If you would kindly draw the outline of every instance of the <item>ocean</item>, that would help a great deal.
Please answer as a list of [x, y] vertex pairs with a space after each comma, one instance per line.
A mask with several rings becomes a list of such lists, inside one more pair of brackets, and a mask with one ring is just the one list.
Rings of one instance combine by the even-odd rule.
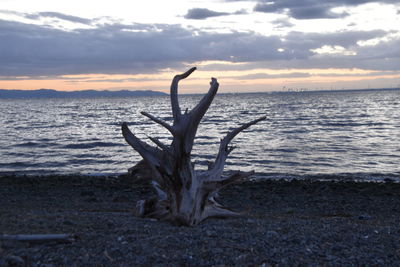
[[[349, 91], [301, 92], [238, 94], [221, 94], [217, 96], [199, 126], [192, 157], [197, 169], [205, 169], [207, 161], [213, 160], [218, 150], [219, 141], [229, 129], [264, 115], [267, 119], [239, 134], [231, 144], [237, 147], [227, 160], [226, 170], [255, 170], [259, 178], [289, 178], [379, 180], [388, 179], [400, 181], [400, 90], [357, 90]], [[150, 97], [96, 98], [7, 99], [0, 99], [0, 174], [71, 174], [112, 175], [124, 173], [141, 158], [124, 140], [121, 133], [121, 124], [125, 121], [137, 136], [151, 143], [147, 136], [156, 137], [166, 143], [171, 142], [170, 134], [163, 128], [141, 115], [143, 110], [172, 123], [169, 96], [154, 96]], [[194, 107], [203, 95], [180, 95], [181, 110]]]

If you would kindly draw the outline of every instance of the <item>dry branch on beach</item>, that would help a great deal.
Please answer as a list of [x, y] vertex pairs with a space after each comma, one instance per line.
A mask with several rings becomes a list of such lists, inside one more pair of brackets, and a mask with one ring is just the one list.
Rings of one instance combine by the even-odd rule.
[[53, 242], [60, 243], [73, 242], [77, 238], [75, 235], [69, 234], [22, 234], [14, 235], [2, 234], [4, 235], [0, 235], [0, 240], [20, 241], [21, 242], [40, 243]]
[[172, 221], [178, 224], [193, 226], [210, 217], [240, 216], [242, 213], [235, 212], [221, 205], [216, 199], [217, 194], [220, 189], [238, 180], [249, 177], [254, 172], [244, 172], [238, 171], [227, 177], [222, 176], [226, 159], [235, 147], [229, 145], [233, 138], [242, 131], [266, 118], [265, 116], [261, 117], [232, 130], [221, 140], [218, 153], [214, 162], [209, 167], [207, 171], [196, 171], [191, 160], [191, 152], [199, 123], [208, 109], [217, 92], [219, 85], [215, 78], [211, 79], [209, 91], [192, 110], [182, 113], [178, 98], [178, 85], [179, 81], [188, 77], [196, 68], [194, 67], [182, 74], [175, 76], [171, 84], [170, 93], [173, 121], [172, 125], [146, 112], [140, 113], [166, 129], [174, 136], [171, 145], [166, 145], [156, 138], [148, 137], [158, 147], [152, 147], [135, 136], [129, 129], [126, 123], [122, 123], [122, 132], [125, 139], [144, 159], [152, 174], [152, 184], [157, 194], [156, 198], [138, 201], [136, 205], [135, 215]]

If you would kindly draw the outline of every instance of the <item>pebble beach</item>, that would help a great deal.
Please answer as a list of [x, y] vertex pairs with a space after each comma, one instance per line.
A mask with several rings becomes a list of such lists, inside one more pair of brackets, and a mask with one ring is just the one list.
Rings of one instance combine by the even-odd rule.
[[[389, 180], [381, 183], [367, 182], [297, 180], [272, 180], [252, 181], [234, 185], [221, 192], [221, 201], [232, 209], [247, 211], [246, 216], [240, 218], [210, 219], [195, 227], [182, 227], [166, 222], [134, 217], [131, 211], [136, 201], [152, 195], [151, 189], [143, 183], [133, 183], [129, 177], [101, 177], [70, 175], [66, 176], [0, 176], [0, 233], [2, 237], [0, 244], [0, 266], [188, 266], [272, 266], [321, 265], [332, 266], [355, 265], [381, 265], [392, 266], [400, 264], [400, 185]], [[41, 242], [6, 240], [4, 235], [23, 235], [51, 234], [68, 234], [72, 238], [66, 242], [52, 241]]]

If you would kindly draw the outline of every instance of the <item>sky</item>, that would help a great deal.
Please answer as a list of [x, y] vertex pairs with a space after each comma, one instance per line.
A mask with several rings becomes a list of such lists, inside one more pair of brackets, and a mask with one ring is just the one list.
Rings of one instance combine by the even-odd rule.
[[168, 92], [172, 77], [194, 66], [199, 69], [181, 84], [180, 93], [199, 93], [208, 91], [210, 77], [216, 77], [220, 84], [220, 92], [257, 92], [261, 91], [355, 89], [370, 88], [400, 88], [400, 0], [281, 0], [277, 1], [267, 0], [240, 1], [232, 0], [175, 0], [163, 1], [148, 0], [144, 1], [118, 0], [109, 1], [77, 0], [58, 1], [50, 0], [0, 0], [0, 89], [35, 89], [44, 88], [68, 91], [93, 89], [98, 90], [154, 90]]

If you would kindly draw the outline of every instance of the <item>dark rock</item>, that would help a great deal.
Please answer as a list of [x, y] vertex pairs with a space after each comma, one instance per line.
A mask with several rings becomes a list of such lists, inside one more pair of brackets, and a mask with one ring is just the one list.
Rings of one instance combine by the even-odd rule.
[[70, 225], [71, 226], [75, 224], [73, 222], [68, 220], [64, 220], [63, 223], [65, 225]]
[[274, 238], [278, 238], [279, 236], [279, 234], [275, 231], [267, 231], [266, 234], [267, 239]]
[[99, 202], [98, 198], [94, 197], [89, 197], [91, 198], [87, 198], [86, 201], [89, 202]]
[[216, 231], [208, 230], [206, 232], [206, 236], [211, 237], [217, 237], [218, 235]]
[[18, 256], [16, 256], [10, 255], [12, 256], [7, 256], [5, 260], [6, 264], [6, 266], [11, 266], [15, 267], [20, 266], [25, 266], [25, 260]]
[[359, 215], [358, 218], [360, 220], [370, 220], [371, 218], [371, 216], [367, 214], [361, 214], [363, 215]]
[[83, 196], [95, 196], [95, 193], [92, 191], [81, 191], [80, 195]]
[[128, 197], [124, 196], [116, 196], [111, 200], [114, 202], [130, 202], [130, 199]]

